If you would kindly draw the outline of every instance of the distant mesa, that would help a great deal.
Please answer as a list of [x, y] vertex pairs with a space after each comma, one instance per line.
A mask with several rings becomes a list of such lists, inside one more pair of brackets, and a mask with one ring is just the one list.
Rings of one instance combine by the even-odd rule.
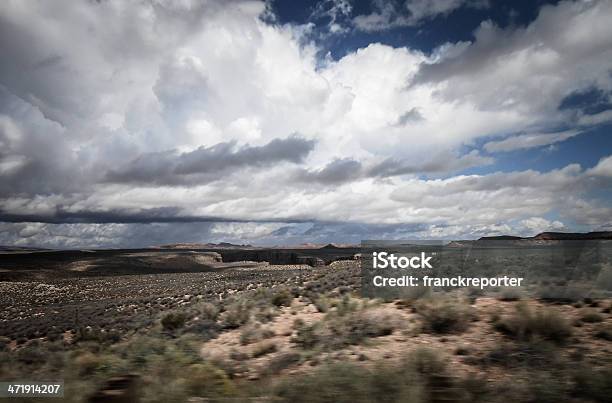
[[252, 245], [248, 244], [234, 244], [226, 242], [221, 242], [219, 243], [186, 243], [166, 244], [157, 246], [154, 248], [163, 249], [224, 249], [247, 248], [252, 248]]
[[483, 237], [479, 238], [479, 241], [501, 240], [512, 241], [551, 241], [574, 240], [612, 240], [612, 231], [595, 231], [597, 232], [579, 233], [549, 232], [543, 232], [533, 237], [520, 237], [507, 235]]
[[599, 232], [577, 233], [572, 233], [550, 232], [544, 232], [535, 236], [534, 239], [543, 240], [599, 240], [603, 239], [612, 240], [612, 231], [597, 231]]
[[504, 235], [500, 235], [502, 236], [496, 236], [482, 237], [478, 240], [522, 240], [527, 238], [524, 238], [516, 236]]
[[48, 250], [50, 249], [36, 247], [26, 246], [18, 246], [4, 245], [0, 245], [0, 252], [20, 252], [39, 251], [43, 251]]

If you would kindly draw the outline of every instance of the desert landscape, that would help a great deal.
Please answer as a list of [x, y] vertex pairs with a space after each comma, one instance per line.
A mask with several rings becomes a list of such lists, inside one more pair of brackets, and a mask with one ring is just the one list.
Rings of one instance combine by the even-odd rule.
[[[203, 247], [167, 245], [163, 247], [138, 250], [45, 251], [5, 251], [0, 257], [0, 332], [1, 350], [0, 379], [65, 380], [65, 401], [77, 402], [128, 401], [157, 402], [245, 401], [351, 402], [366, 401], [412, 402], [492, 402], [506, 400], [509, 394], [518, 402], [607, 402], [612, 394], [612, 298], [532, 296], [508, 289], [491, 294], [475, 289], [439, 293], [413, 298], [364, 298], [361, 292], [362, 280], [360, 248], [330, 245], [316, 248], [270, 249], [228, 245]], [[515, 239], [511, 242], [542, 242], [542, 239]]]
[[46, 0], [0, 0], [0, 403], [58, 401], [73, 403], [446, 403], [612, 403], [612, 0]]

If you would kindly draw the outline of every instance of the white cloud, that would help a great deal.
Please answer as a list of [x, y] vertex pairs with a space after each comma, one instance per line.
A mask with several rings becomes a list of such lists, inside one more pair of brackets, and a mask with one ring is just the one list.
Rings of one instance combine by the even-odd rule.
[[565, 225], [561, 222], [557, 220], [551, 221], [541, 217], [530, 217], [520, 221], [519, 226], [521, 227], [532, 236], [536, 235], [539, 233], [547, 231], [559, 232], [567, 229]]
[[484, 21], [475, 33], [475, 41], [455, 57], [443, 59], [421, 69], [417, 78], [420, 83], [439, 83], [439, 96], [447, 100], [464, 100], [480, 110], [496, 111], [513, 111], [520, 116], [526, 127], [530, 125], [550, 125], [567, 118], [568, 111], [559, 111], [558, 107], [565, 96], [592, 86], [608, 91], [612, 86], [612, 81], [609, 72], [612, 55], [612, 27], [605, 22], [612, 13], [612, 3], [604, 1], [564, 1], [555, 6], [544, 6], [535, 20], [527, 27], [502, 29], [489, 21]]
[[523, 149], [527, 149], [541, 146], [550, 145], [564, 141], [581, 133], [581, 130], [568, 130], [554, 133], [533, 133], [523, 134], [515, 136], [511, 136], [503, 140], [487, 142], [483, 148], [489, 152], [505, 152]]
[[599, 161], [597, 165], [588, 171], [589, 174], [595, 176], [612, 178], [612, 155], [607, 157], [603, 158]]

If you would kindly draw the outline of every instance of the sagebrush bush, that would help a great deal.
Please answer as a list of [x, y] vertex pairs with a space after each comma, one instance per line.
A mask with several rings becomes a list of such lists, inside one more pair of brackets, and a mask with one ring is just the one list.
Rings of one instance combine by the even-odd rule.
[[596, 402], [609, 402], [612, 396], [612, 367], [602, 368], [593, 368], [589, 366], [582, 366], [574, 370], [573, 374], [574, 388], [573, 393], [578, 396], [586, 398]]
[[398, 325], [398, 321], [397, 316], [383, 310], [373, 309], [365, 309], [341, 316], [329, 315], [325, 321], [330, 332], [332, 345], [337, 344], [338, 346], [359, 344], [370, 338], [383, 336], [391, 334]]
[[446, 298], [439, 298], [435, 299], [431, 298], [418, 301], [415, 305], [415, 310], [423, 319], [425, 329], [434, 333], [455, 333], [465, 331], [468, 327], [470, 322], [476, 318], [472, 307], [462, 300]]
[[164, 315], [161, 320], [161, 324], [164, 330], [168, 330], [170, 331], [178, 329], [184, 326], [187, 320], [187, 316], [184, 312], [180, 312], [171, 312]]
[[316, 322], [313, 324], [306, 324], [303, 320], [299, 319], [294, 322], [293, 326], [297, 334], [292, 338], [292, 342], [304, 349], [312, 349], [320, 343], [322, 338], [320, 329], [322, 326], [320, 322]]
[[368, 368], [348, 363], [339, 363], [324, 365], [311, 373], [297, 378], [287, 379], [279, 384], [275, 393], [284, 400], [298, 403], [303, 402], [399, 402], [412, 403], [432, 401], [461, 401], [461, 392], [455, 379], [447, 373], [445, 359], [431, 350], [417, 349], [402, 360], [399, 366], [387, 365], [378, 365], [373, 368]]
[[298, 319], [294, 324], [296, 335], [292, 340], [295, 344], [305, 349], [319, 348], [323, 350], [330, 350], [363, 343], [372, 338], [388, 335], [401, 324], [397, 315], [385, 310], [369, 307], [365, 307], [358, 310], [348, 310], [344, 308], [340, 311], [331, 311], [320, 321], [309, 325]]
[[225, 372], [209, 363], [197, 363], [189, 366], [183, 371], [184, 381], [190, 394], [200, 397], [218, 398], [229, 397], [236, 395], [236, 391], [234, 386]]
[[195, 311], [197, 316], [202, 320], [208, 320], [215, 321], [219, 314], [219, 308], [213, 304], [206, 302], [196, 304], [193, 308]]
[[333, 301], [331, 305], [336, 309], [335, 314], [339, 316], [343, 316], [356, 311], [362, 307], [362, 301], [355, 298], [351, 298], [349, 294], [345, 294], [341, 299], [337, 299]]
[[290, 290], [283, 288], [278, 290], [274, 290], [271, 300], [271, 303], [275, 306], [279, 307], [286, 306], [291, 306], [293, 299], [293, 295]]
[[595, 333], [595, 337], [603, 339], [608, 341], [612, 341], [612, 325], [610, 324], [604, 324], [606, 325], [602, 325], [597, 328]]
[[327, 313], [330, 308], [330, 303], [328, 299], [324, 296], [319, 296], [321, 297], [316, 298], [314, 302], [314, 305], [319, 313]]
[[251, 309], [253, 309], [252, 304], [248, 300], [244, 299], [239, 299], [234, 301], [226, 307], [225, 313], [224, 311], [221, 316], [221, 320], [224, 326], [228, 328], [237, 328], [241, 326], [249, 321], [251, 317]]
[[572, 330], [570, 325], [566, 319], [561, 316], [558, 312], [550, 308], [531, 309], [527, 304], [518, 304], [514, 314], [499, 319], [494, 325], [496, 329], [518, 340], [531, 340], [538, 337], [544, 339], [553, 341], [559, 343], [566, 341], [572, 334]]
[[293, 299], [293, 295], [289, 289], [285, 288], [274, 289], [264, 288], [260, 288], [252, 292], [249, 292], [231, 297], [225, 305], [225, 311], [220, 315], [221, 323], [227, 328], [238, 328], [253, 319], [263, 323], [269, 322], [280, 313], [278, 308], [284, 306], [290, 306]]
[[602, 322], [604, 319], [603, 315], [602, 315], [594, 309], [590, 308], [592, 309], [585, 309], [581, 312], [580, 313], [580, 320], [583, 322], [589, 323], [593, 323]]
[[[286, 380], [277, 387], [276, 394], [285, 400], [297, 403], [303, 402], [316, 403], [332, 402], [341, 403], [353, 403], [381, 401], [381, 397], [385, 396], [384, 401], [403, 401], [408, 403], [421, 401], [419, 393], [421, 387], [416, 383], [403, 387], [393, 382], [384, 382], [392, 379], [396, 379], [397, 375], [390, 378], [388, 377], [395, 374], [390, 372], [383, 375], [381, 371], [374, 372], [355, 365], [342, 363], [322, 367], [314, 372], [297, 379]], [[414, 392], [414, 397], [410, 396], [410, 392]]]

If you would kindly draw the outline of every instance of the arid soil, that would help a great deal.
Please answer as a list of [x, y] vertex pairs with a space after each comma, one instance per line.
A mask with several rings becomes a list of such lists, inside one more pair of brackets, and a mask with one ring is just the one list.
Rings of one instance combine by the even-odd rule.
[[[609, 397], [612, 362], [612, 300], [545, 301], [510, 295], [495, 298], [467, 293], [410, 300], [362, 299], [359, 261], [341, 259], [324, 266], [292, 265], [271, 265], [265, 262], [223, 262], [214, 254], [132, 251], [121, 255], [63, 259], [45, 256], [38, 264], [31, 256], [23, 275], [10, 261], [6, 270], [11, 276], [0, 282], [0, 379], [29, 377], [39, 379], [62, 375], [72, 402], [85, 402], [113, 377], [126, 376], [140, 378], [139, 398], [144, 402], [201, 401], [196, 399], [258, 398], [264, 401], [415, 401], [500, 401], [510, 392], [518, 402], [558, 401], [605, 402]], [[378, 375], [402, 387], [381, 386]], [[134, 267], [119, 267], [132, 262]]]

